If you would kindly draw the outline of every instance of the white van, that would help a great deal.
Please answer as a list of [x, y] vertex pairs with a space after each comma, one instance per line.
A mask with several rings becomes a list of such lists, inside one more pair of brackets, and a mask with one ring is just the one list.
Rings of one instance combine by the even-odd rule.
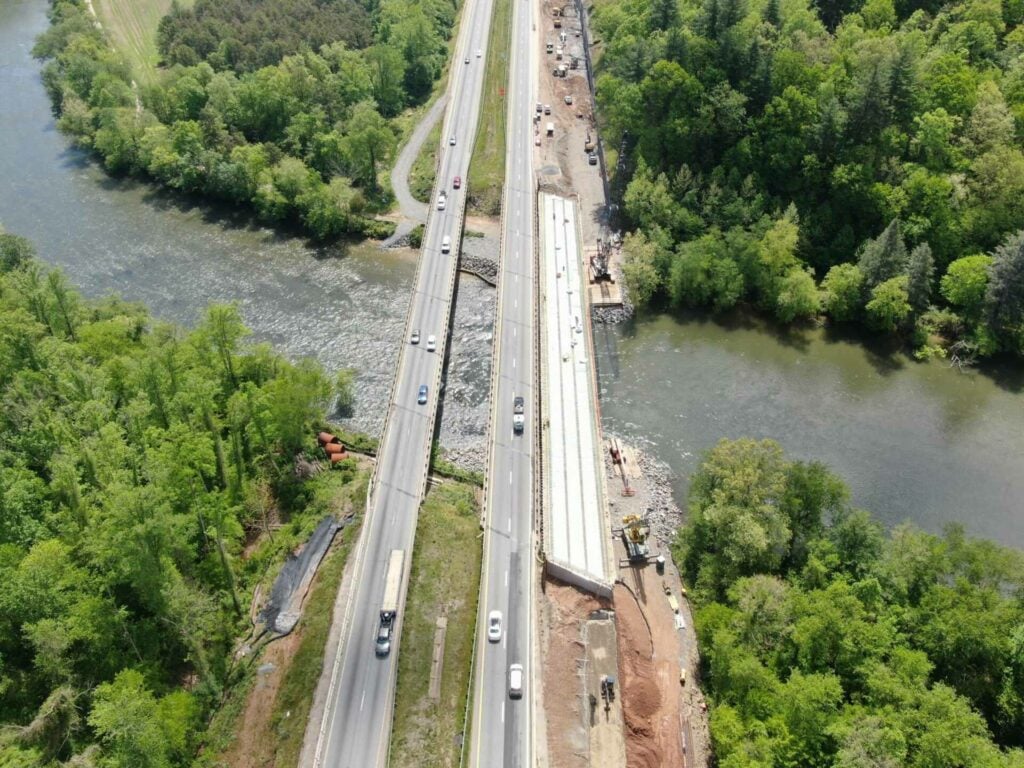
[[520, 699], [523, 695], [523, 666], [520, 664], [512, 664], [509, 668], [509, 697], [512, 699]]
[[442, 254], [449, 254], [451, 250], [451, 236], [445, 235], [442, 240], [441, 249]]

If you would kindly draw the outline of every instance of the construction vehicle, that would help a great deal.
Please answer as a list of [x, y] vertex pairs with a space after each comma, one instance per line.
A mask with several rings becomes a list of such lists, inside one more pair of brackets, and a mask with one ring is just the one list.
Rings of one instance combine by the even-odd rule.
[[623, 523], [622, 536], [627, 552], [628, 559], [631, 564], [640, 563], [646, 564], [648, 559], [649, 551], [647, 540], [650, 529], [646, 519], [634, 514], [623, 517]]
[[594, 141], [588, 128], [586, 132], [584, 149], [588, 154], [594, 150], [595, 146]]
[[404, 573], [404, 550], [391, 550], [386, 577], [384, 594], [380, 613], [380, 617], [376, 640], [375, 652], [378, 657], [386, 657], [390, 653], [391, 643], [397, 620], [402, 581]]

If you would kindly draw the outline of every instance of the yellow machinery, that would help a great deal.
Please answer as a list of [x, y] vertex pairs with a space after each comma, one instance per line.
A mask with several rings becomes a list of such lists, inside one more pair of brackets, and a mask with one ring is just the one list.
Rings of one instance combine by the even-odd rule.
[[633, 563], [641, 562], [646, 563], [648, 558], [647, 538], [650, 530], [645, 518], [635, 515], [626, 515], [622, 520], [623, 524], [622, 535], [629, 561]]

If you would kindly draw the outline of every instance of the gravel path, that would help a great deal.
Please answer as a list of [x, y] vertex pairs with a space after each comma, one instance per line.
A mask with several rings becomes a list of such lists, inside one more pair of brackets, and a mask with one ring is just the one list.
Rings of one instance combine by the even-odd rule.
[[427, 205], [414, 198], [408, 185], [408, 178], [412, 167], [422, 147], [434, 125], [442, 117], [447, 101], [447, 92], [438, 98], [423, 117], [398, 156], [390, 176], [392, 187], [402, 215], [406, 220], [399, 223], [394, 234], [382, 243], [383, 248], [392, 247], [409, 234], [416, 225], [427, 223]]

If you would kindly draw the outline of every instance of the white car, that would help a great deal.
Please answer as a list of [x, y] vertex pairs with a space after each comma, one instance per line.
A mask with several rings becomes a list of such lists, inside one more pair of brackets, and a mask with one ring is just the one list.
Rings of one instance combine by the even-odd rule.
[[464, 63], [468, 65], [470, 63], [470, 59], [467, 55], [464, 60]]
[[482, 52], [481, 49], [478, 49], [476, 53], [476, 57], [479, 58], [482, 56]]
[[512, 699], [521, 699], [523, 695], [523, 689], [524, 681], [523, 668], [522, 664], [517, 663], [510, 665], [508, 678], [509, 682], [509, 697]]
[[488, 641], [494, 643], [500, 641], [502, 634], [502, 612], [494, 610], [490, 612], [488, 616], [487, 635]]
[[433, 335], [428, 335], [426, 343], [426, 350], [429, 352], [434, 352], [436, 349], [436, 337]]
[[446, 202], [447, 200], [446, 193], [442, 191], [438, 196], [437, 205], [437, 210], [444, 211], [446, 207]]
[[419, 344], [420, 340], [420, 333], [419, 329], [413, 329], [411, 336], [411, 344]]
[[451, 146], [455, 146], [456, 144], [456, 139], [454, 135], [451, 135], [449, 139], [449, 145]]

